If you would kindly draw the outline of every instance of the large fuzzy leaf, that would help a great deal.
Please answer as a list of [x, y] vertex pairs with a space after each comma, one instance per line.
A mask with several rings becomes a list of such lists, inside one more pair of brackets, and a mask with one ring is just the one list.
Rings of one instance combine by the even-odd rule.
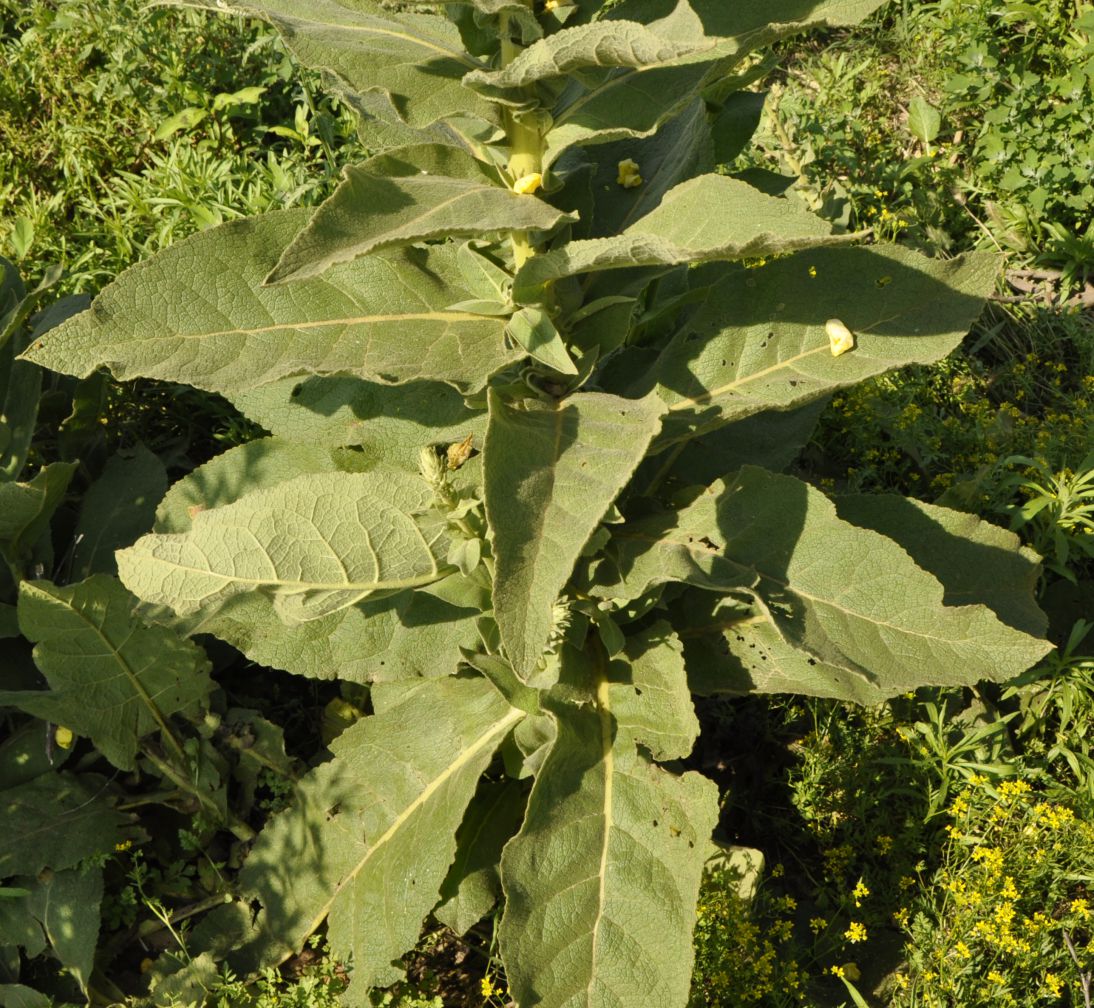
[[136, 601], [112, 576], [96, 575], [76, 585], [60, 587], [45, 581], [21, 583], [18, 612], [21, 632], [36, 645], [33, 658], [49, 683], [49, 691], [0, 691], [0, 703], [10, 704], [90, 738], [105, 757], [122, 770], [133, 770], [139, 739], [158, 729], [166, 731], [169, 717], [178, 712], [192, 712], [212, 689], [208, 661], [200, 648], [163, 627], [146, 625], [132, 614]]
[[[225, 607], [188, 624], [189, 631], [210, 633], [228, 642], [257, 663], [316, 679], [338, 678], [360, 683], [449, 675], [454, 672], [463, 648], [477, 644], [476, 610], [459, 608], [429, 595], [408, 592], [375, 601], [366, 601], [308, 622], [288, 625], [276, 613], [274, 600], [262, 593], [253, 592], [237, 596]], [[268, 437], [233, 449], [200, 467], [172, 487], [159, 508], [155, 532], [185, 534], [201, 512], [225, 506], [258, 489], [271, 488], [308, 473], [354, 472], [374, 468], [375, 463], [355, 451]], [[423, 483], [421, 502], [428, 500]]]
[[375, 598], [435, 582], [443, 573], [437, 555], [439, 530], [423, 531], [412, 516], [426, 505], [431, 495], [424, 482], [403, 471], [375, 471], [367, 473], [317, 473], [248, 494], [232, 504], [195, 514], [189, 533], [148, 535], [118, 554], [119, 576], [144, 601], [169, 607], [181, 617], [214, 612], [232, 596], [260, 591], [271, 597], [280, 616], [289, 624], [316, 619], [371, 597]]
[[[931, 260], [895, 245], [864, 248], [817, 248], [750, 270], [732, 268], [723, 281], [710, 287], [701, 308], [638, 379], [618, 390], [637, 397], [655, 391], [669, 409], [656, 448], [662, 448], [764, 410], [791, 408], [903, 364], [934, 362], [952, 351], [965, 335], [994, 287], [998, 260], [991, 254], [975, 253], [947, 261]], [[855, 349], [834, 357], [824, 325], [829, 318], [840, 319], [855, 335]]]
[[333, 73], [337, 90], [375, 96], [371, 114], [383, 109], [385, 119], [420, 129], [451, 115], [491, 115], [489, 106], [459, 83], [463, 75], [481, 66], [465, 52], [456, 27], [436, 14], [395, 12], [372, 0], [220, 0], [174, 0], [177, 4], [265, 18], [278, 28], [293, 55], [304, 65]]
[[[731, 564], [754, 573], [757, 580], [746, 592], [754, 599], [755, 624], [733, 618], [717, 632], [736, 635], [721, 646], [741, 657], [743, 650], [767, 649], [758, 677], [748, 670], [755, 688], [800, 689], [805, 692], [867, 702], [895, 695], [923, 684], [966, 685], [985, 679], [1000, 681], [1025, 671], [1049, 650], [1047, 642], [1007, 625], [985, 604], [946, 605], [943, 584], [887, 536], [841, 521], [832, 502], [805, 482], [746, 466], [729, 484], [716, 484], [678, 517], [683, 528], [707, 524], [705, 540]], [[984, 560], [1001, 571], [1013, 566], [1013, 549], [998, 550], [989, 538], [980, 545]], [[914, 526], [909, 530], [926, 553], [931, 545], [944, 547], [944, 536], [919, 537]], [[658, 545], [630, 544], [637, 552], [636, 566], [645, 563]], [[736, 692], [743, 682], [739, 663], [725, 663]], [[1020, 580], [1010, 586], [1018, 600], [1029, 590]], [[805, 678], [803, 663], [809, 667], [808, 678], [796, 686], [798, 672]], [[829, 674], [824, 665], [832, 670], [827, 686], [816, 682]], [[947, 561], [934, 561], [936, 569], [946, 569]], [[905, 523], [895, 521], [894, 536]]]
[[293, 375], [349, 373], [388, 384], [427, 379], [443, 380], [464, 388], [480, 388], [490, 374], [516, 355], [503, 350], [504, 321], [445, 309], [465, 298], [452, 248], [411, 249], [333, 267], [321, 278], [286, 286], [260, 286], [281, 252], [309, 217], [309, 211], [284, 211], [225, 225], [189, 238], [125, 272], [93, 302], [92, 308], [36, 340], [24, 356], [43, 366], [84, 376], [105, 365], [119, 380], [139, 376], [182, 382], [212, 391], [235, 394]]
[[467, 408], [461, 395], [449, 385], [433, 382], [415, 382], [397, 386], [382, 385], [347, 376], [315, 377], [304, 379], [287, 379], [259, 388], [233, 394], [232, 401], [246, 415], [275, 435], [311, 445], [358, 446], [367, 466], [383, 463], [417, 469], [419, 448], [428, 444], [451, 444], [473, 434], [479, 444], [485, 431], [486, 411]]
[[510, 988], [517, 1003], [557, 1008], [646, 1008], [650, 1005], [681, 1006], [686, 1003], [693, 956], [691, 942], [699, 884], [711, 832], [717, 819], [717, 788], [695, 772], [676, 777], [643, 758], [637, 751], [632, 726], [624, 713], [612, 707], [612, 692], [606, 679], [600, 676], [595, 706], [558, 703], [553, 708], [558, 734], [536, 778], [522, 831], [504, 849], [501, 877], [507, 900], [499, 938]]
[[93, 967], [101, 920], [100, 909], [103, 893], [103, 872], [99, 865], [86, 865], [57, 872], [45, 872], [36, 881], [24, 880], [32, 886], [30, 893], [25, 899], [25, 909], [40, 925], [54, 953], [61, 963], [76, 979], [86, 994]]
[[579, 393], [553, 405], [531, 400], [511, 404], [491, 390], [489, 401], [490, 416], [485, 448], [485, 498], [495, 557], [494, 608], [504, 647], [517, 674], [527, 678], [542, 655], [552, 627], [552, 609], [584, 545], [644, 455], [647, 446], [659, 428], [659, 411], [652, 400], [630, 401], [599, 393]]
[[242, 892], [262, 905], [256, 922], [260, 935], [238, 954], [240, 964], [275, 963], [298, 950], [310, 933], [327, 920], [327, 935], [334, 957], [353, 964], [351, 992], [390, 984], [400, 976], [391, 963], [416, 943], [423, 919], [434, 905], [456, 848], [455, 834], [481, 774], [504, 737], [521, 718], [484, 679], [427, 681], [408, 691], [399, 703], [350, 726], [332, 746], [336, 758], [313, 771], [301, 782], [294, 806], [272, 819], [249, 854], [240, 878]]
[[120, 450], [107, 461], [99, 478], [88, 489], [82, 498], [72, 557], [72, 575], [77, 578], [85, 578], [94, 573], [116, 573], [115, 551], [130, 545], [141, 535], [151, 528], [156, 507], [166, 491], [168, 483], [166, 469], [158, 457], [140, 442], [132, 447]]
[[6, 825], [0, 836], [0, 879], [15, 875], [37, 875], [46, 867], [58, 871], [73, 867], [84, 859], [112, 851], [127, 818], [112, 808], [108, 800], [108, 782], [102, 777], [88, 774], [80, 775], [60, 772], [42, 774], [27, 782], [0, 792], [0, 818]]
[[53, 514], [63, 501], [70, 481], [77, 468], [75, 463], [55, 462], [45, 466], [30, 480], [24, 483], [0, 482], [0, 551], [12, 563], [20, 562], [48, 528]]
[[[689, 6], [699, 20], [705, 35], [741, 40], [745, 44], [754, 47], [764, 46], [782, 35], [815, 27], [840, 27], [858, 24], [883, 4], [886, 0], [781, 0], [776, 8], [767, 0], [738, 0], [730, 5], [718, 0], [689, 0]], [[613, 7], [607, 17], [614, 19], [632, 19], [645, 22], [666, 16], [678, 5], [678, 0], [625, 0]]]
[[283, 254], [265, 282], [274, 283], [314, 277], [334, 265], [382, 249], [422, 240], [464, 236], [485, 238], [517, 230], [551, 230], [570, 218], [537, 198], [521, 195], [507, 188], [477, 180], [422, 174], [411, 177], [387, 177], [362, 167], [345, 167], [344, 180], [323, 204]]
[[742, 181], [713, 173], [685, 181], [668, 191], [659, 205], [617, 236], [573, 242], [529, 260], [515, 277], [513, 297], [524, 304], [543, 300], [545, 286], [563, 277], [604, 270], [650, 266], [662, 267], [763, 256], [847, 240], [847, 236], [833, 236], [829, 225], [793, 200], [767, 196]]

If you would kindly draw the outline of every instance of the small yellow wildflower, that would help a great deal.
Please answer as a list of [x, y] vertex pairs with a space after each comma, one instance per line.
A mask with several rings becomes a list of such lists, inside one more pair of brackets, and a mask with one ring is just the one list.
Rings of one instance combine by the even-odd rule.
[[954, 950], [960, 958], [967, 960], [972, 958], [972, 953], [967, 944], [963, 941], [959, 941], [954, 945]]
[[838, 965], [834, 965], [830, 967], [830, 973], [835, 976], [839, 978], [843, 979], [845, 975], [845, 971], [843, 967]]
[[1071, 912], [1079, 916], [1084, 920], [1089, 920], [1091, 913], [1087, 900], [1082, 898], [1071, 900], [1070, 908]]
[[1062, 979], [1050, 972], [1045, 974], [1044, 979], [1044, 984], [1048, 987], [1053, 998], [1059, 998], [1062, 993], [1064, 985]]
[[817, 276], [817, 272], [816, 267], [811, 265], [808, 269], [808, 275], [815, 278]]
[[125, 852], [133, 846], [133, 841], [130, 839], [122, 841], [115, 844], [115, 851], [119, 853]]
[[827, 928], [828, 924], [824, 918], [820, 917], [814, 917], [809, 920], [809, 925], [814, 934], [818, 934]]
[[632, 159], [627, 158], [618, 162], [618, 169], [617, 182], [621, 187], [629, 189], [637, 187], [642, 184], [643, 180], [640, 174], [639, 165]]
[[498, 988], [495, 987], [492, 980], [489, 976], [484, 976], [479, 984], [483, 998], [488, 998], [492, 997], [498, 992]]
[[867, 930], [863, 924], [859, 922], [851, 922], [849, 926], [844, 933], [844, 937], [851, 943], [859, 943], [867, 940]]
[[991, 970], [987, 975], [988, 982], [998, 985], [1002, 985], [1006, 982], [1004, 976], [995, 970]]
[[875, 838], [875, 846], [879, 854], [886, 855], [891, 851], [894, 841], [891, 836], [882, 834]]
[[862, 900], [870, 895], [870, 890], [862, 880], [859, 880], [853, 890], [852, 894], [854, 901], [856, 907], [860, 907]]
[[536, 172], [525, 175], [515, 181], [513, 185], [513, 192], [520, 194], [532, 194], [542, 187], [543, 179], [542, 173]]
[[560, 5], [560, 0], [545, 0], [544, 6], [544, 10], [547, 12], [557, 9]]
[[72, 747], [74, 740], [74, 734], [69, 728], [62, 726], [57, 726], [54, 731], [54, 741], [56, 745], [63, 749], [68, 749]]

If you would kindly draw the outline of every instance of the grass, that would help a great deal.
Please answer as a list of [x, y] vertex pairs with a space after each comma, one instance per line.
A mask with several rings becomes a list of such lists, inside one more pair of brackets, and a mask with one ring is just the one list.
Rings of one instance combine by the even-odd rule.
[[[704, 730], [722, 741], [713, 769], [724, 791], [723, 841], [751, 854], [744, 875], [731, 857], [708, 873], [701, 900], [692, 1006], [886, 1005], [890, 1008], [974, 1008], [978, 1005], [1088, 1005], [1094, 967], [1094, 751], [1094, 630], [1081, 618], [1094, 612], [1094, 556], [1089, 529], [1094, 440], [1094, 321], [1079, 303], [1094, 260], [1089, 229], [1094, 8], [1072, 0], [902, 0], [853, 33], [824, 33], [786, 50], [749, 163], [792, 175], [799, 194], [838, 224], [945, 256], [981, 246], [1003, 252], [1011, 279], [957, 354], [936, 366], [904, 369], [834, 397], [799, 468], [829, 490], [895, 491], [969, 510], [1012, 528], [1050, 560], [1038, 590], [1058, 651], [1021, 678], [999, 689], [922, 691], [870, 710], [825, 701], [756, 697], [703, 707]], [[0, 0], [0, 248], [35, 282], [54, 261], [64, 263], [63, 292], [94, 292], [125, 267], [199, 228], [278, 207], [314, 203], [329, 192], [342, 164], [363, 156], [349, 117], [259, 24], [167, 10], [139, 13], [137, 0]], [[113, 447], [141, 439], [183, 469], [222, 444], [242, 443], [256, 433], [214, 398], [146, 382], [117, 385], [83, 386], [90, 417]], [[398, 1008], [505, 1005], [487, 922], [461, 941], [433, 927], [409, 962], [410, 980], [374, 1000]], [[110, 914], [147, 918], [154, 904], [201, 895], [200, 860], [181, 840], [160, 839], [151, 871], [133, 886], [134, 855], [120, 851], [108, 871]], [[223, 971], [209, 975], [210, 1005], [332, 1005], [343, 975], [314, 948], [289, 969], [246, 984]], [[220, 679], [228, 693], [291, 727], [289, 749], [306, 759], [332, 689], [271, 675], [266, 697], [255, 697], [230, 674]]]

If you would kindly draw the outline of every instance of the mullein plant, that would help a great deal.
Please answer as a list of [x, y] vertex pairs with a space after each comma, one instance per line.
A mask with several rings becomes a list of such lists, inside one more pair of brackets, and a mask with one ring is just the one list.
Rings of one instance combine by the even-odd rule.
[[[221, 394], [270, 433], [207, 462], [166, 491], [151, 532], [116, 554], [118, 574], [150, 633], [218, 636], [260, 666], [368, 687], [368, 702], [250, 845], [232, 899], [195, 923], [184, 956], [166, 954], [151, 974], [176, 992], [216, 960], [243, 974], [286, 961], [324, 926], [333, 955], [350, 967], [349, 1003], [400, 978], [399, 962], [430, 915], [462, 934], [499, 906], [497, 946], [518, 1008], [683, 1007], [688, 997], [696, 897], [720, 812], [717, 786], [686, 764], [699, 732], [693, 696], [790, 691], [869, 704], [922, 685], [1012, 678], [1045, 655], [1044, 618], [1031, 599], [1038, 561], [1013, 535], [965, 514], [895, 496], [828, 495], [784, 472], [806, 441], [829, 393], [904, 364], [934, 362], [958, 346], [994, 285], [998, 262], [985, 253], [943, 261], [840, 233], [806, 210], [774, 175], [719, 173], [747, 144], [761, 110], [759, 49], [799, 31], [859, 23], [881, 0], [483, 0], [385, 5], [375, 0], [219, 0], [209, 8], [267, 19], [357, 114], [370, 159], [346, 169], [340, 187], [317, 209], [286, 210], [210, 229], [123, 273], [87, 310], [34, 339], [22, 358], [66, 374], [162, 379]], [[187, 693], [182, 672], [173, 691], [143, 691], [137, 703], [154, 708]], [[96, 743], [104, 712], [67, 726]], [[172, 734], [169, 712], [130, 730]], [[23, 587], [29, 599], [60, 590], [40, 580]]]

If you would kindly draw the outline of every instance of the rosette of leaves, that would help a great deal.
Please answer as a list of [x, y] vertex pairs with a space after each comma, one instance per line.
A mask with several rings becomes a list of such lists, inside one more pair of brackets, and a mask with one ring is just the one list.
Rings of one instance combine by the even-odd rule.
[[[830, 392], [907, 363], [937, 361], [958, 345], [994, 284], [996, 260], [980, 253], [941, 263], [895, 246], [853, 244], [796, 202], [715, 170], [746, 144], [758, 114], [753, 53], [770, 42], [815, 26], [855, 24], [880, 0], [726, 4], [721, 0], [473, 1], [388, 7], [372, 0], [256, 0], [222, 8], [270, 20], [302, 63], [321, 68], [354, 110], [373, 157], [351, 169], [327, 203], [209, 229], [125, 273], [85, 312], [35, 341], [24, 358], [69, 373], [161, 378], [224, 394], [271, 435], [223, 454], [170, 488], [151, 533], [117, 555], [120, 578], [157, 618], [186, 633], [215, 634], [263, 665], [370, 686], [370, 712], [351, 724], [258, 837], [240, 875], [238, 900], [196, 926], [188, 947], [249, 971], [285, 961], [324, 923], [333, 954], [351, 966], [350, 1002], [391, 981], [429, 913], [463, 931], [501, 902], [499, 948], [517, 1006], [685, 1005], [697, 892], [718, 812], [717, 788], [684, 764], [697, 738], [693, 694], [793, 691], [870, 703], [924, 684], [967, 684], [1016, 675], [1046, 652], [1043, 617], [1030, 600], [1036, 562], [1011, 535], [953, 511], [896, 498], [834, 498], [785, 473]], [[833, 353], [826, 322], [855, 334], [851, 351]]]

